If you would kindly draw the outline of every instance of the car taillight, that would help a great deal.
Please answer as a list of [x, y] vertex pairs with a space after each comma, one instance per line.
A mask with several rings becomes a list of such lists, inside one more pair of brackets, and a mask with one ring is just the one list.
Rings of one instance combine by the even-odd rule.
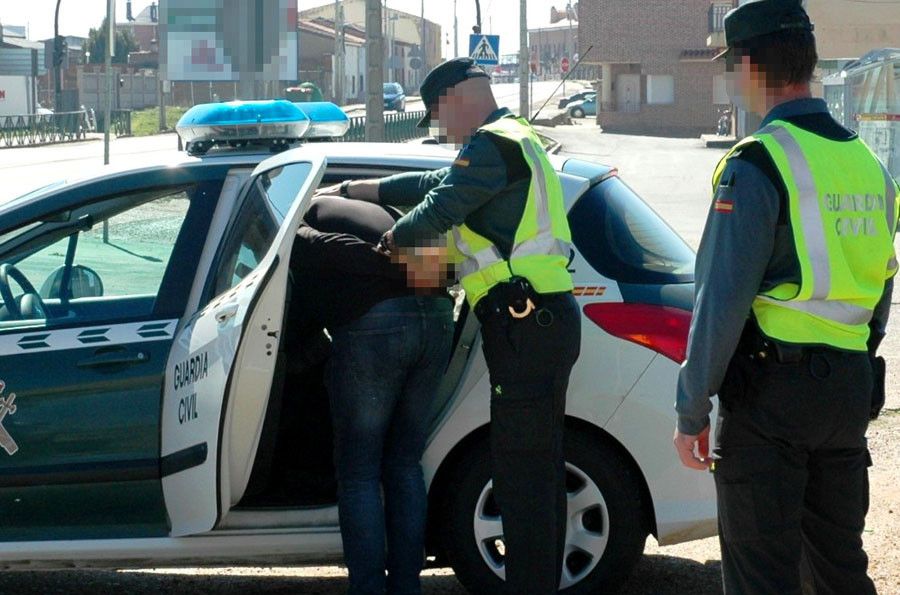
[[688, 336], [691, 319], [691, 312], [683, 309], [645, 304], [613, 303], [593, 303], [585, 305], [583, 309], [586, 316], [606, 332], [614, 336], [633, 342], [651, 349], [679, 363], [685, 361]]

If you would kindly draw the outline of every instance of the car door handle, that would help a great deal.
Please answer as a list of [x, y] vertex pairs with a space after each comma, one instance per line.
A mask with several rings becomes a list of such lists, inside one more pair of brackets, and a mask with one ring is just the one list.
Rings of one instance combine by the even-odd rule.
[[113, 351], [98, 352], [92, 357], [78, 362], [76, 366], [84, 368], [112, 366], [119, 365], [131, 365], [143, 363], [149, 361], [149, 356], [146, 352], [140, 351], [117, 350]]
[[224, 306], [215, 313], [215, 318], [217, 322], [221, 324], [236, 316], [239, 308], [239, 304], [235, 303], [231, 303]]

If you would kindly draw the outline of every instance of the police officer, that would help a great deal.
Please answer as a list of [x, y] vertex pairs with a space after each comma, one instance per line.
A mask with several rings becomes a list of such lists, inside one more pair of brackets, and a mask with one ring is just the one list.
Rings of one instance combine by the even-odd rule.
[[435, 243], [449, 231], [466, 297], [482, 325], [483, 349], [491, 380], [491, 442], [494, 494], [503, 514], [507, 592], [519, 595], [556, 593], [560, 578], [565, 534], [566, 503], [563, 434], [566, 393], [570, 371], [578, 356], [580, 343], [580, 319], [567, 266], [570, 258], [570, 238], [560, 181], [529, 122], [496, 105], [487, 74], [469, 58], [459, 58], [441, 64], [427, 76], [420, 90], [427, 112], [419, 126], [430, 126], [439, 139], [463, 147], [451, 167], [429, 172], [402, 174], [378, 180], [346, 182], [336, 189], [348, 197], [417, 205], [382, 238], [388, 251], [407, 250]]
[[[809, 85], [817, 59], [813, 27], [798, 0], [758, 0], [734, 9], [725, 17], [727, 71], [731, 95], [739, 106], [765, 116], [760, 129], [725, 156], [713, 175], [714, 197], [696, 263], [696, 300], [687, 358], [679, 377], [677, 396], [678, 427], [673, 441], [683, 464], [694, 469], [712, 468], [716, 483], [725, 592], [729, 594], [875, 593], [861, 539], [868, 503], [866, 432], [875, 380], [870, 361], [887, 321], [893, 277], [898, 268], [892, 241], [897, 227], [897, 183], [866, 145], [829, 115], [825, 102], [811, 97]], [[715, 460], [708, 458], [710, 397], [718, 392], [720, 401]]]

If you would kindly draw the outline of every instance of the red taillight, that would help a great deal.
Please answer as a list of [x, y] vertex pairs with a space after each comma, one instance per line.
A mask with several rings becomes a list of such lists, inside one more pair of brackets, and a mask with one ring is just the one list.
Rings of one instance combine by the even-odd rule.
[[685, 360], [688, 336], [692, 312], [677, 308], [644, 304], [614, 303], [593, 303], [585, 305], [583, 309], [586, 316], [606, 332], [614, 336], [633, 342], [651, 349], [679, 363]]

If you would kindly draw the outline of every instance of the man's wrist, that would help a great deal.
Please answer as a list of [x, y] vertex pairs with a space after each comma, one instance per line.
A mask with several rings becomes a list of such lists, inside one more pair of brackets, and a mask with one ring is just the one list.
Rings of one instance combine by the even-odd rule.
[[692, 436], [698, 436], [710, 423], [709, 416], [705, 416], [701, 418], [690, 417], [679, 415], [677, 422], [677, 429], [682, 434]]
[[342, 182], [339, 189], [339, 196], [347, 198], [352, 198], [349, 191], [352, 180], [347, 180]]

